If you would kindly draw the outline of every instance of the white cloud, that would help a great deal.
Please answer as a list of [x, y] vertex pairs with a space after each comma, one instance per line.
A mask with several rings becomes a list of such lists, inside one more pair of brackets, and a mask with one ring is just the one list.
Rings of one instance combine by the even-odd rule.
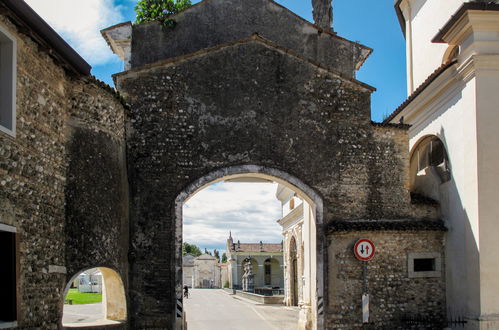
[[184, 205], [183, 214], [183, 233], [185, 242], [193, 243], [202, 248], [212, 249], [217, 248], [223, 250], [230, 230], [235, 241], [239, 241], [249, 243], [262, 241], [268, 243], [278, 243], [282, 241], [281, 226], [275, 222], [281, 217], [281, 205], [275, 196], [277, 184], [273, 183], [221, 183], [209, 187], [199, 192]]
[[100, 30], [115, 24], [120, 23], [123, 19], [119, 6], [115, 5], [112, 0], [25, 0], [54, 30], [55, 30], [86, 60], [92, 65], [99, 65], [116, 59], [100, 34]]

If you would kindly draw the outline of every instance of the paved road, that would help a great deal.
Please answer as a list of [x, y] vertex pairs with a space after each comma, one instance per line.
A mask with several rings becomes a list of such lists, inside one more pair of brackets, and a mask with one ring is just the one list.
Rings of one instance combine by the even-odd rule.
[[251, 302], [229, 294], [222, 290], [214, 289], [191, 289], [189, 299], [184, 299], [184, 308], [186, 312], [188, 330], [292, 330], [296, 329], [298, 320], [298, 309], [294, 308], [277, 305], [263, 305]]

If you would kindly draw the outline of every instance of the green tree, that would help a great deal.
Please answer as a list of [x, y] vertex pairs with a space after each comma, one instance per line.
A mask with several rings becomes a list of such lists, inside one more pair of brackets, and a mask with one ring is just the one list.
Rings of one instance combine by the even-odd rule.
[[157, 20], [166, 28], [173, 28], [176, 24], [173, 19], [168, 18], [169, 15], [175, 14], [191, 6], [192, 4], [190, 0], [139, 0], [135, 8], [136, 13], [136, 17], [135, 24], [139, 24], [145, 22]]
[[225, 252], [222, 254], [222, 257], [221, 262], [223, 263], [227, 263], [227, 256]]
[[196, 257], [201, 255], [202, 253], [200, 249], [196, 245], [187, 243], [188, 242], [184, 242], [183, 245], [182, 251], [183, 255], [190, 254], [196, 256]]
[[214, 257], [217, 258], [217, 261], [220, 262], [220, 255], [218, 250], [216, 249], [214, 249]]

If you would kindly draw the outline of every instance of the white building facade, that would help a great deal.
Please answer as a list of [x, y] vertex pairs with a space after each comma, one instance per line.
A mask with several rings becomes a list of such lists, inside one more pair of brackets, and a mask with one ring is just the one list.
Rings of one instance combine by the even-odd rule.
[[466, 329], [499, 329], [499, 227], [497, 223], [499, 219], [499, 151], [499, 4], [495, 1], [477, 2], [467, 2], [460, 0], [399, 0], [395, 5], [406, 37], [408, 98], [385, 122], [410, 124], [409, 132], [411, 157], [410, 188], [416, 196], [428, 197], [440, 204], [440, 215], [448, 228], [446, 243], [446, 283], [448, 316], [462, 316], [466, 318]]
[[298, 329], [310, 329], [314, 320], [316, 306], [314, 306], [316, 285], [312, 272], [314, 271], [315, 259], [315, 249], [312, 248], [316, 245], [315, 232], [315, 224], [313, 220], [312, 208], [309, 203], [302, 199], [291, 189], [279, 183], [276, 193], [276, 197], [281, 202], [282, 208], [282, 218], [276, 221], [281, 225], [284, 238], [283, 244], [285, 269], [284, 273], [285, 289], [285, 293], [284, 304], [290, 306], [300, 306], [300, 312]]
[[220, 266], [217, 258], [208, 254], [204, 254], [197, 257], [189, 254], [183, 255], [183, 285], [194, 288], [222, 288]]

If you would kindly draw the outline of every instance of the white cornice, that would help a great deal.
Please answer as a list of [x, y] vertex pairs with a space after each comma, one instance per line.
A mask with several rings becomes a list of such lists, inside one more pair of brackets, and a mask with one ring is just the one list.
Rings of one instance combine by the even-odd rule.
[[465, 40], [469, 38], [471, 34], [483, 32], [495, 32], [499, 30], [499, 11], [470, 10], [467, 10], [465, 14], [461, 16], [447, 32], [442, 36], [442, 40], [451, 45], [459, 45], [463, 44]]
[[298, 223], [303, 222], [303, 203], [299, 205], [284, 217], [276, 221], [283, 227], [283, 231]]
[[392, 123], [399, 122], [401, 117], [404, 116], [404, 122], [411, 125], [410, 131], [419, 129], [419, 125], [425, 121], [430, 116], [439, 109], [439, 105], [454, 95], [456, 89], [460, 84], [462, 77], [454, 67], [445, 71], [432, 82], [410, 103], [398, 114], [391, 120]]

